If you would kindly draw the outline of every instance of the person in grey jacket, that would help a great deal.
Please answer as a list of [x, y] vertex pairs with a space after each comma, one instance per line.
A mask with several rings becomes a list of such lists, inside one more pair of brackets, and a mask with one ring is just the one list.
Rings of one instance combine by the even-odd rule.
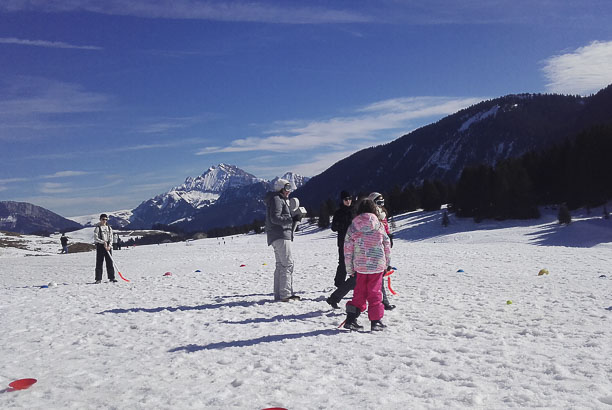
[[294, 236], [294, 223], [299, 222], [300, 216], [298, 215], [292, 216], [288, 200], [289, 195], [292, 190], [291, 184], [286, 179], [278, 179], [275, 183], [274, 188], [275, 192], [269, 192], [266, 196], [266, 215], [265, 226], [268, 246], [272, 246], [274, 249], [276, 264], [274, 275], [274, 301], [280, 301], [287, 302], [301, 298], [293, 293], [293, 274], [294, 264], [290, 246]]
[[113, 237], [113, 230], [108, 224], [108, 216], [105, 214], [100, 214], [100, 222], [95, 226], [94, 233], [94, 242], [96, 246], [96, 256], [95, 283], [97, 284], [101, 283], [102, 277], [103, 262], [106, 261], [106, 266], [109, 282], [116, 282], [113, 263], [111, 258], [112, 248], [111, 246]]

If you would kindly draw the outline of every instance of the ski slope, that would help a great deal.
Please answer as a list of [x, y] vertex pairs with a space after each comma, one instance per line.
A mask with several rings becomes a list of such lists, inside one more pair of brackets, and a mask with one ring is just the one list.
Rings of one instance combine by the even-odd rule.
[[[263, 235], [248, 235], [132, 248], [115, 252], [114, 258], [129, 282], [93, 284], [95, 253], [58, 255], [57, 242], [36, 252], [4, 252], [0, 254], [0, 351], [4, 352], [0, 367], [0, 388], [19, 378], [36, 378], [38, 382], [25, 391], [1, 391], [0, 408], [125, 409], [260, 409], [271, 407], [298, 409], [583, 408], [612, 410], [612, 221], [589, 215], [575, 216], [572, 225], [560, 227], [550, 213], [538, 221], [482, 222], [452, 219], [448, 229], [441, 226], [441, 213], [412, 212], [396, 218], [392, 263], [398, 270], [392, 277], [394, 311], [385, 313], [386, 330], [379, 333], [352, 333], [336, 329], [345, 317], [343, 311], [331, 309], [324, 300], [332, 291], [337, 258], [336, 237], [332, 232], [303, 225], [294, 242], [295, 263], [294, 288], [304, 300], [290, 303], [272, 302], [274, 256]], [[367, 327], [367, 314], [358, 319]], [[550, 275], [537, 276], [544, 267]], [[51, 281], [57, 287], [44, 288]]]

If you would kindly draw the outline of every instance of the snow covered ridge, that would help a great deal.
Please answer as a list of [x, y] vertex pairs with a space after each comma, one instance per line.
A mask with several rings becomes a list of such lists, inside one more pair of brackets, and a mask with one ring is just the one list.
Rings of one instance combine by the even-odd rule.
[[[121, 210], [117, 211], [110, 212], [110, 225], [117, 227], [123, 227], [129, 225], [129, 220], [132, 214], [132, 210]], [[69, 217], [68, 219], [72, 220], [86, 227], [92, 227], [99, 222], [100, 213], [93, 214], [80, 216]]]
[[[27, 390], [0, 393], [0, 409], [262, 409], [272, 407], [306, 410], [382, 409], [610, 409], [612, 402], [611, 358], [612, 354], [612, 244], [609, 220], [577, 214], [570, 226], [558, 226], [552, 213], [537, 221], [474, 222], [452, 218], [448, 229], [441, 226], [441, 212], [415, 212], [396, 217], [392, 287], [399, 295], [389, 297], [398, 308], [384, 313], [384, 332], [346, 332], [337, 327], [346, 318], [343, 310], [332, 310], [324, 300], [332, 292], [337, 259], [336, 236], [328, 230], [308, 229], [298, 231], [293, 247], [295, 261], [294, 288], [302, 301], [289, 303], [272, 302], [274, 255], [263, 235], [247, 235], [141, 247], [114, 252], [114, 259], [129, 282], [93, 284], [95, 259], [94, 253], [5, 258], [0, 261], [0, 300], [2, 304], [0, 350], [3, 354], [0, 390], [16, 379], [36, 378], [38, 382]], [[357, 320], [369, 328], [366, 313]], [[537, 276], [543, 268], [550, 274]]]
[[229, 165], [223, 163], [211, 167], [201, 175], [194, 178], [188, 176], [184, 183], [180, 186], [173, 188], [169, 192], [175, 191], [184, 192], [197, 191], [215, 193], [220, 193], [225, 190], [230, 188], [234, 188], [257, 182], [263, 180], [248, 173], [233, 165]]
[[233, 189], [254, 183], [261, 180], [253, 175], [249, 174], [235, 166], [221, 163], [217, 166], [212, 166], [201, 175], [194, 178], [189, 176], [182, 185], [170, 189], [167, 193], [159, 195], [145, 202], [150, 201], [161, 210], [176, 207], [183, 201], [197, 209], [208, 206], [214, 203], [225, 190], [229, 189]]
[[[131, 214], [129, 227], [134, 228], [149, 228], [156, 224], [164, 224], [169, 225], [191, 219], [197, 214], [209, 212], [211, 207], [228, 196], [234, 201], [243, 201], [247, 204], [250, 198], [242, 198], [241, 195], [247, 195], [250, 187], [260, 184], [267, 184], [270, 190], [276, 178], [271, 181], [259, 178], [235, 166], [222, 163], [216, 166], [212, 166], [201, 175], [196, 177], [187, 177], [183, 184], [141, 203]], [[281, 177], [290, 181], [296, 188], [301, 186], [309, 179], [289, 171]], [[225, 215], [217, 215], [216, 220], [224, 220], [227, 225], [238, 223], [232, 219], [235, 215], [229, 213]]]
[[500, 106], [496, 104], [488, 110], [483, 112], [479, 112], [471, 117], [462, 124], [458, 131], [463, 132], [467, 130], [473, 124], [481, 121], [491, 116], [495, 117], [495, 116], [500, 108]]
[[[248, 173], [233, 165], [221, 164], [211, 167], [198, 177], [187, 177], [183, 184], [143, 202], [134, 210], [105, 211], [109, 216], [111, 226], [123, 228], [129, 226], [134, 229], [148, 229], [157, 224], [169, 225], [192, 220], [199, 211], [207, 212], [209, 207], [224, 198], [228, 201], [242, 202], [245, 207], [254, 206], [248, 213], [249, 217], [258, 212], [257, 206], [253, 204], [253, 191], [249, 187], [260, 186], [261, 189], [272, 189], [274, 183], [278, 178], [268, 181]], [[13, 214], [16, 203], [6, 201], [0, 203], [0, 228], [9, 231], [16, 230], [15, 226], [23, 226], [28, 217], [32, 221], [28, 226], [41, 221], [43, 216], [52, 213], [46, 209], [25, 203], [18, 205], [25, 210], [18, 214]], [[86, 227], [93, 226], [99, 222], [99, 213], [72, 217], [65, 221], [74, 229], [79, 229], [76, 223]], [[297, 189], [310, 179], [292, 172], [288, 172], [280, 177], [286, 179]], [[236, 217], [236, 211], [223, 213], [217, 210], [215, 216], [229, 225], [237, 222], [232, 219]], [[32, 232], [41, 231], [54, 232], [62, 229], [41, 224], [42, 227], [18, 232]], [[257, 199], [263, 199], [263, 194], [259, 194]], [[246, 222], [251, 222], [255, 215]]]

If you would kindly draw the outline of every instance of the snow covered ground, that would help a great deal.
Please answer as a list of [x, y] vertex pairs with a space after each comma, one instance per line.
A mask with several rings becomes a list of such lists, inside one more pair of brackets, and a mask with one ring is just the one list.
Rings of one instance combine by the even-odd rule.
[[[612, 221], [593, 216], [575, 217], [571, 226], [559, 226], [551, 214], [537, 221], [474, 223], [470, 220], [454, 220], [448, 228], [441, 227], [441, 214], [417, 212], [397, 217], [392, 260], [398, 270], [391, 284], [399, 294], [391, 299], [398, 307], [382, 319], [389, 327], [380, 333], [351, 333], [336, 329], [344, 318], [343, 311], [333, 311], [324, 300], [331, 293], [337, 258], [335, 234], [306, 227], [296, 238], [294, 288], [304, 300], [290, 303], [272, 302], [273, 252], [261, 234], [171, 244], [144, 246], [115, 252], [116, 262], [130, 282], [92, 284], [95, 253], [59, 255], [58, 238], [51, 238], [47, 254], [41, 244], [39, 252], [0, 250], [0, 352], [0, 389], [17, 379], [34, 377], [39, 381], [27, 391], [0, 390], [0, 408], [56, 409], [112, 408], [117, 409], [260, 409], [277, 406], [292, 409], [588, 408], [612, 410]], [[88, 240], [92, 232], [82, 231], [83, 239]], [[537, 276], [544, 267], [550, 275]], [[58, 287], [40, 287], [55, 281]], [[367, 325], [367, 314], [359, 322]]]

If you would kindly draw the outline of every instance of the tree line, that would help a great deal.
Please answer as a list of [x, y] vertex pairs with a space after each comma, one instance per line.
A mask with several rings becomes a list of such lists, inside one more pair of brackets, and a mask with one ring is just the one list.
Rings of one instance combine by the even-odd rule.
[[[612, 160], [612, 125], [593, 127], [560, 144], [544, 150], [529, 152], [520, 157], [501, 160], [494, 165], [475, 165], [464, 168], [457, 183], [449, 183], [438, 180], [426, 180], [419, 186], [409, 185], [403, 188], [396, 186], [387, 192], [383, 192], [386, 207], [391, 215], [422, 209], [429, 211], [439, 210], [443, 204], [449, 204], [449, 210], [461, 217], [471, 217], [478, 222], [487, 219], [531, 219], [540, 217], [538, 206], [554, 205], [571, 210], [583, 207], [589, 208], [604, 205], [612, 196]], [[334, 201], [327, 199], [312, 214], [319, 217], [318, 225], [324, 229], [329, 226], [329, 219], [338, 205]]]

